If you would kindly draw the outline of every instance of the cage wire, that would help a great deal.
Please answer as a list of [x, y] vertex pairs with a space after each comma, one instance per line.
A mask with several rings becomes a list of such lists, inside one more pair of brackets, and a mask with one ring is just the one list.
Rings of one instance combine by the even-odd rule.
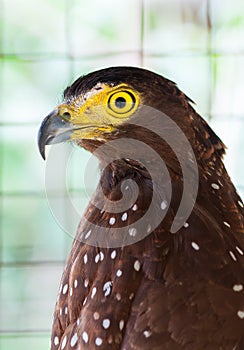
[[[36, 146], [36, 135], [41, 120], [61, 99], [60, 93], [74, 78], [93, 70], [112, 65], [137, 65], [153, 70], [175, 81], [183, 91], [197, 103], [196, 108], [210, 123], [229, 148], [226, 165], [240, 193], [244, 194], [244, 167], [241, 156], [244, 143], [242, 136], [244, 129], [244, 109], [242, 101], [244, 74], [244, 44], [242, 39], [244, 34], [243, 1], [177, 0], [143, 0], [116, 2], [109, 0], [88, 2], [75, 0], [19, 2], [15, 0], [0, 0], [0, 134], [0, 160], [1, 164], [0, 181], [0, 286], [0, 349], [41, 349], [48, 348], [53, 311], [60, 278], [72, 240], [59, 226], [52, 214], [45, 198], [44, 167]], [[79, 188], [82, 170], [74, 167], [74, 174], [71, 180], [71, 190], [75, 198], [81, 201], [81, 210], [86, 206], [87, 199], [83, 190]], [[69, 221], [65, 208], [66, 193], [61, 190], [52, 192], [57, 204], [63, 207], [63, 215]], [[83, 159], [87, 160], [88, 155], [83, 151]]]

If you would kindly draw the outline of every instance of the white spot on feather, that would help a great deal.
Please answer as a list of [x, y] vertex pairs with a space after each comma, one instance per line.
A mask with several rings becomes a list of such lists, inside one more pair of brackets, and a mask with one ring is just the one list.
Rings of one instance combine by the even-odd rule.
[[224, 221], [224, 223], [223, 221], [224, 225], [230, 228], [230, 224], [228, 222]]
[[77, 288], [78, 284], [77, 278], [76, 280], [75, 278], [74, 284], [74, 288]]
[[166, 209], [168, 204], [166, 200], [163, 200], [161, 203], [161, 209], [164, 210]]
[[218, 184], [214, 183], [211, 184], [211, 185], [213, 189], [218, 190], [220, 189], [220, 186]]
[[244, 207], [243, 203], [240, 201], [238, 201], [239, 206], [242, 208]]
[[82, 338], [86, 344], [87, 342], [88, 344], [89, 336], [88, 338], [88, 334], [85, 330], [82, 334]]
[[93, 299], [96, 293], [97, 289], [96, 287], [93, 287], [91, 295], [91, 299]]
[[121, 320], [119, 323], [119, 327], [120, 331], [122, 331], [124, 327], [124, 320]]
[[152, 228], [150, 224], [149, 224], [147, 228], [147, 233], [150, 233]]
[[186, 228], [189, 227], [189, 223], [186, 222], [182, 225]]
[[68, 284], [65, 284], [62, 291], [63, 294], [66, 294], [68, 290]]
[[102, 340], [100, 337], [98, 337], [95, 339], [95, 343], [97, 346], [101, 346], [103, 341]]
[[194, 250], [195, 249], [197, 252], [200, 248], [199, 245], [195, 242], [191, 242], [191, 244]]
[[59, 343], [59, 339], [56, 335], [54, 339], [54, 344], [56, 347]]
[[240, 310], [237, 312], [237, 314], [240, 319], [244, 319], [244, 311]]
[[88, 260], [88, 257], [86, 253], [83, 258], [84, 264], [87, 264]]
[[110, 321], [107, 317], [107, 319], [104, 319], [102, 323], [104, 329], [108, 329], [110, 325]]
[[61, 348], [63, 350], [65, 348], [67, 341], [67, 336], [65, 336], [62, 341]]
[[141, 265], [139, 261], [140, 260], [136, 260], [134, 264], [134, 269], [138, 272], [140, 269]]
[[94, 312], [93, 317], [96, 321], [97, 320], [100, 318], [100, 314], [98, 312]]
[[111, 254], [111, 259], [115, 259], [117, 254], [116, 250], [113, 250]]
[[136, 211], [138, 208], [137, 204], [134, 204], [132, 208], [133, 211]]
[[98, 253], [95, 257], [95, 263], [98, 263], [100, 259], [100, 254]]
[[231, 257], [234, 261], [237, 261], [237, 259], [233, 252], [231, 251], [229, 251], [229, 253]]
[[236, 245], [236, 249], [240, 255], [243, 255], [244, 254], [242, 250], [237, 246]]
[[78, 336], [76, 332], [71, 339], [70, 343], [71, 347], [74, 347], [78, 340]]
[[91, 232], [91, 230], [90, 230], [86, 233], [85, 238], [86, 239], [90, 236]]
[[122, 275], [122, 270], [118, 269], [116, 273], [116, 275], [117, 277], [121, 277]]
[[87, 288], [89, 284], [89, 280], [87, 278], [86, 280], [85, 278], [84, 283], [85, 288]]
[[147, 330], [146, 329], [143, 333], [145, 337], [145, 338], [149, 338], [152, 334], [152, 332]]
[[128, 216], [126, 212], [124, 213], [123, 214], [121, 218], [122, 221], [126, 221]]
[[109, 219], [109, 224], [112, 225], [114, 225], [116, 220], [114, 219], [116, 218], [112, 217]]
[[128, 231], [130, 236], [135, 237], [137, 232], [136, 228], [129, 228], [129, 230]]
[[236, 292], [239, 292], [243, 290], [243, 285], [241, 284], [237, 284], [233, 286], [233, 290]]
[[112, 281], [109, 281], [105, 283], [103, 287], [103, 291], [105, 292], [104, 294], [106, 297], [110, 295], [111, 291], [112, 283]]

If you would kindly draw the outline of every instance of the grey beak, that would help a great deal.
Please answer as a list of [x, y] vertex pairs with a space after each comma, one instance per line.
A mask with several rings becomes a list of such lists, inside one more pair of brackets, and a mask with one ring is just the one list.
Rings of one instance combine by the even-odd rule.
[[74, 130], [74, 126], [69, 122], [61, 118], [59, 114], [55, 111], [53, 111], [44, 119], [39, 130], [38, 135], [38, 143], [39, 151], [43, 159], [45, 160], [45, 146], [47, 145], [64, 142], [68, 140], [69, 140], [73, 130]]

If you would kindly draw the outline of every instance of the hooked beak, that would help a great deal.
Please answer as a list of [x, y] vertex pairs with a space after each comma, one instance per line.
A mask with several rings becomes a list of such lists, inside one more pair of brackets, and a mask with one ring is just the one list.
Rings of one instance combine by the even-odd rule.
[[45, 146], [47, 145], [64, 142], [69, 140], [71, 135], [75, 128], [73, 124], [66, 120], [65, 120], [59, 116], [58, 111], [55, 110], [49, 114], [43, 121], [39, 130], [38, 135], [38, 142], [39, 152], [45, 161]]

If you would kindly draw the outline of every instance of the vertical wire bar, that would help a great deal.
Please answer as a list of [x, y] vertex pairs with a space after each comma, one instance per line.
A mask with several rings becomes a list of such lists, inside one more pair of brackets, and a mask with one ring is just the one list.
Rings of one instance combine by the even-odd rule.
[[65, 23], [65, 42], [66, 44], [65, 57], [69, 63], [69, 78], [70, 80], [73, 79], [74, 73], [74, 58], [72, 50], [71, 39], [72, 32], [71, 31], [72, 26], [71, 13], [72, 8], [73, 4], [73, 0], [65, 0], [65, 5], [64, 3], [65, 9], [65, 19], [64, 17]]
[[208, 67], [208, 79], [209, 83], [208, 96], [208, 109], [207, 113], [209, 117], [210, 121], [212, 117], [211, 110], [212, 112], [212, 99], [215, 82], [215, 56], [213, 52], [212, 45], [213, 45], [212, 34], [212, 26], [211, 5], [211, 0], [206, 0], [206, 12], [207, 32], [207, 47]]
[[[71, 40], [72, 30], [72, 25], [71, 12], [73, 4], [73, 0], [72, 1], [68, 0], [65, 0], [65, 27], [66, 45], [66, 49], [65, 56], [67, 61], [69, 65], [69, 81], [73, 80], [74, 74], [74, 60], [72, 47]], [[63, 192], [63, 197], [62, 199], [64, 208], [66, 227], [69, 227], [69, 212], [67, 203], [70, 199], [70, 198], [67, 194], [66, 189], [64, 189]], [[65, 266], [67, 258], [66, 236], [69, 236], [67, 232], [62, 231], [63, 239], [63, 255], [64, 257], [63, 262], [64, 260], [63, 265]], [[66, 155], [69, 154], [69, 148], [67, 144], [66, 151]], [[78, 228], [78, 224], [77, 222], [77, 226]], [[63, 158], [66, 159], [66, 157]]]
[[[3, 300], [2, 289], [2, 285], [3, 253], [3, 224], [2, 220], [3, 216], [3, 195], [2, 197], [3, 189], [3, 168], [1, 165], [0, 178], [0, 192], [1, 190], [0, 198], [0, 299], [1, 305]], [[3, 0], [0, 0], [0, 90], [3, 84], [3, 73], [4, 65], [3, 61], [4, 57], [3, 52], [3, 23], [4, 9], [4, 5]], [[2, 166], [3, 162], [3, 154], [4, 150], [3, 139], [3, 130], [4, 126], [3, 126], [1, 127], [0, 128], [0, 138], [1, 142], [0, 149], [0, 163]], [[0, 110], [1, 112], [2, 100], [2, 94], [0, 94]], [[2, 319], [0, 323], [1, 325], [2, 323]]]
[[[0, 0], [0, 52], [0, 89], [3, 84], [3, 75], [4, 63], [3, 44], [3, 17], [4, 7], [3, 0]], [[2, 220], [3, 214], [2, 216], [3, 210], [3, 196], [2, 198], [3, 190], [3, 175], [2, 171], [3, 167], [1, 166], [0, 177], [0, 214], [0, 264], [2, 264], [2, 257], [3, 253], [2, 248], [2, 243], [3, 235], [2, 236], [3, 229], [2, 224]], [[3, 163], [3, 154], [4, 150], [3, 139], [3, 130], [4, 126], [0, 126], [0, 131], [1, 139], [0, 137], [1, 142], [0, 157], [0, 164], [2, 165]], [[1, 111], [2, 103], [2, 94], [0, 94], [0, 109]], [[1, 295], [0, 293], [0, 297], [1, 299]]]
[[139, 55], [139, 62], [141, 67], [145, 66], [144, 65], [144, 33], [145, 27], [144, 29], [145, 24], [144, 9], [144, 0], [140, 0], [139, 8], [140, 22], [140, 38]]

